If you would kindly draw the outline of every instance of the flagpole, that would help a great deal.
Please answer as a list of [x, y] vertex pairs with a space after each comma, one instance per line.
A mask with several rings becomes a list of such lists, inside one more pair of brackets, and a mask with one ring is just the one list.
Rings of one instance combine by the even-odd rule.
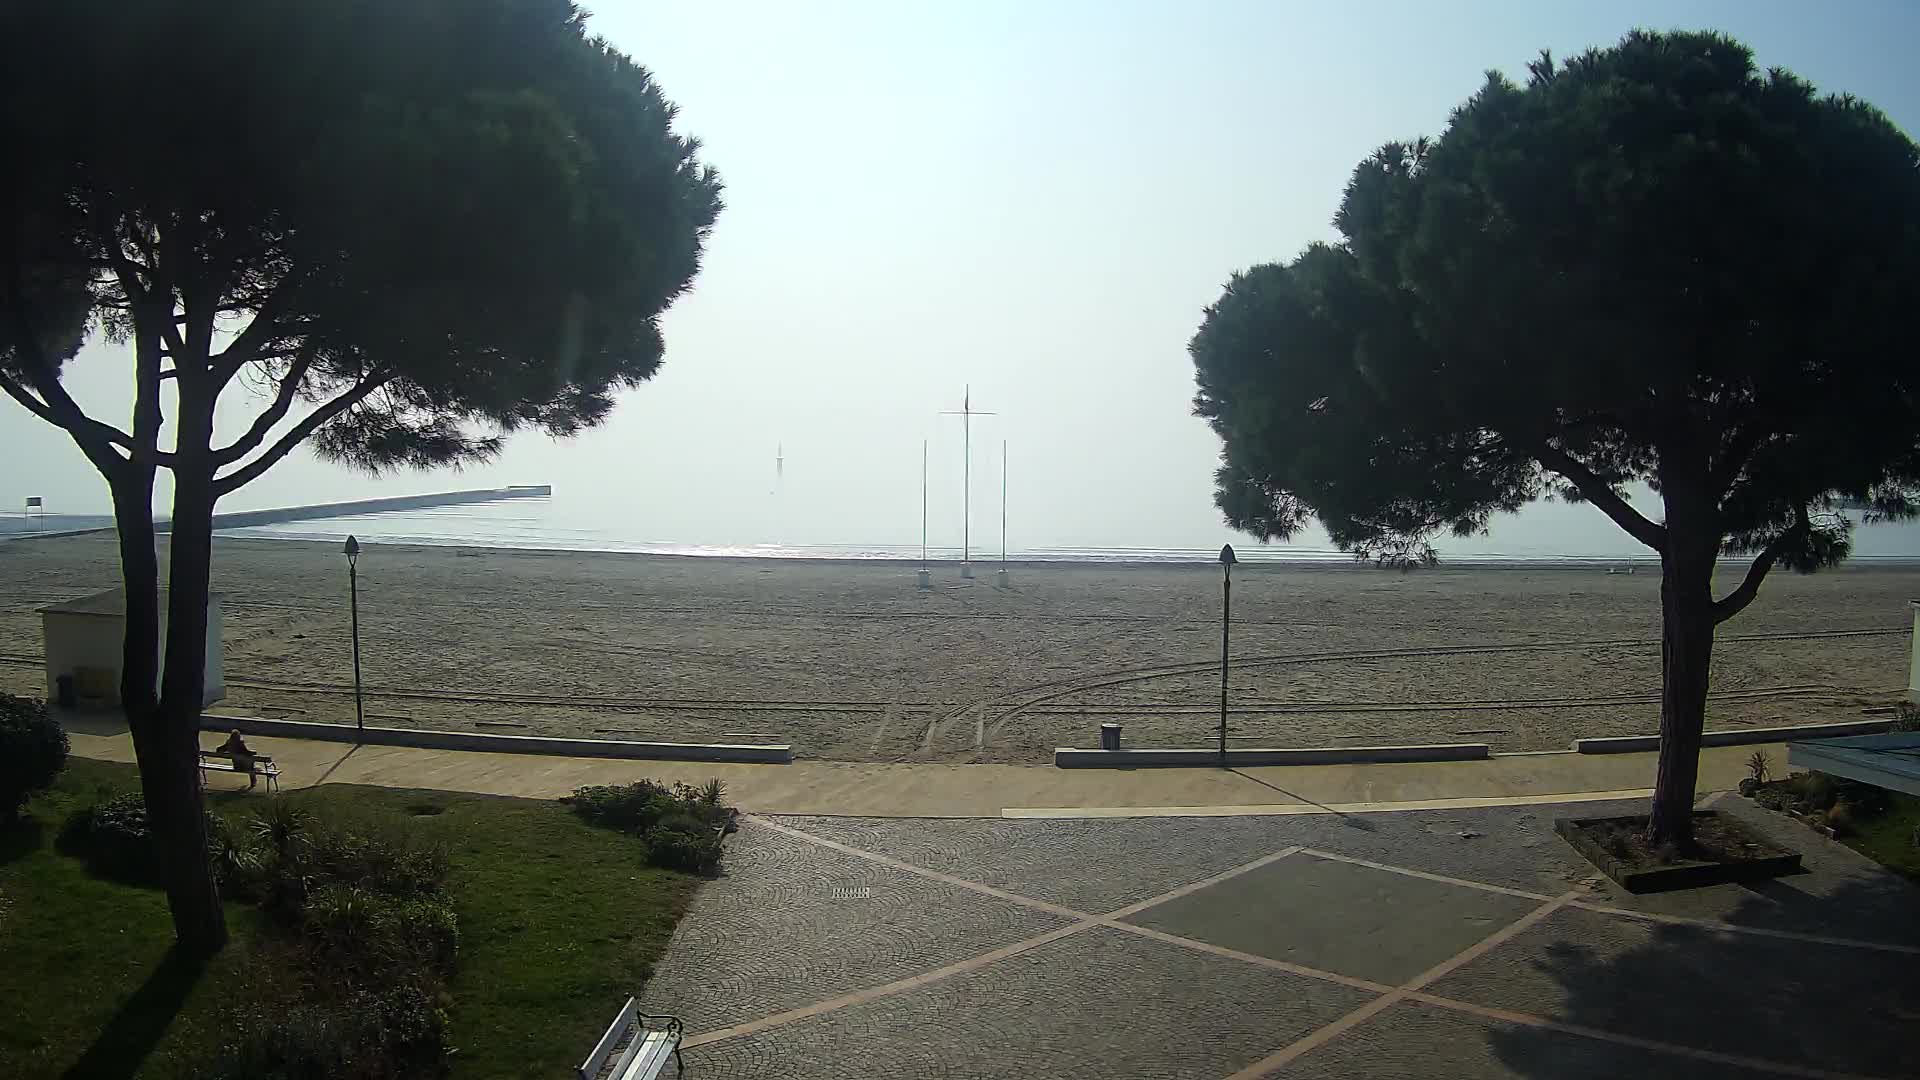
[[972, 413], [970, 406], [970, 384], [966, 388], [963, 398], [963, 558], [961, 577], [970, 579], [972, 575], [970, 563], [970, 421]]
[[918, 587], [923, 590], [931, 588], [931, 577], [928, 559], [928, 440], [923, 438], [922, 473], [922, 564], [917, 574]]
[[1008, 582], [1007, 559], [1007, 493], [1008, 489], [1007, 466], [1007, 441], [1003, 438], [1002, 473], [1003, 486], [1002, 495], [1001, 564], [996, 576], [996, 584], [1004, 587]]

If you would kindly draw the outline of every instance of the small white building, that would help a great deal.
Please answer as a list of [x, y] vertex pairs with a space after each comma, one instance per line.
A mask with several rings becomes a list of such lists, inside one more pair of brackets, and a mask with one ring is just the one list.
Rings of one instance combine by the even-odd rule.
[[[80, 706], [86, 708], [119, 708], [119, 692], [125, 629], [125, 602], [123, 590], [115, 589], [41, 608], [48, 701], [58, 703], [60, 677], [72, 677]], [[205, 692], [204, 705], [224, 699], [221, 597], [217, 594], [209, 594]], [[167, 624], [168, 593], [160, 590], [159, 656], [163, 666]]]

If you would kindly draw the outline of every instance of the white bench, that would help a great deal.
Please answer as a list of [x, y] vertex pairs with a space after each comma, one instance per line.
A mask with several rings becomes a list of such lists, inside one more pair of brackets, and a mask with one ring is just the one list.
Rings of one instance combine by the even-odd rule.
[[636, 999], [630, 997], [577, 1072], [581, 1080], [652, 1080], [662, 1075], [669, 1056], [674, 1060], [677, 1075], [685, 1073], [679, 1047], [683, 1030], [683, 1023], [677, 1017], [644, 1015], [638, 1012]]
[[[199, 755], [199, 764], [204, 785], [204, 774], [207, 770], [232, 772], [245, 775], [256, 775], [266, 779], [269, 791], [276, 791], [279, 771], [272, 758], [261, 755], [242, 755], [224, 754], [217, 751], [200, 750]], [[247, 764], [241, 765], [241, 757], [247, 758]]]

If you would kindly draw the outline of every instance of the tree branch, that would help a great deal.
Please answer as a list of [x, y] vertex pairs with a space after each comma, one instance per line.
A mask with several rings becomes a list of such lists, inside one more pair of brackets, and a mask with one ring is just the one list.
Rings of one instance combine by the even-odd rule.
[[214, 481], [215, 498], [228, 494], [263, 474], [315, 431], [389, 382], [393, 376], [389, 373], [380, 372], [363, 377], [353, 388], [323, 405], [300, 421], [258, 458], [236, 471]]
[[303, 356], [296, 359], [286, 374], [280, 380], [275, 398], [268, 408], [256, 419], [245, 434], [229, 446], [215, 451], [213, 457], [216, 467], [237, 462], [261, 444], [276, 425], [286, 416], [298, 394], [298, 390], [311, 365], [310, 358]]
[[[42, 420], [67, 431], [90, 461], [111, 481], [128, 459], [113, 450], [114, 442], [131, 447], [131, 437], [85, 416], [68, 400], [69, 411], [37, 398], [11, 376], [0, 371], [0, 389]], [[107, 438], [102, 432], [112, 433], [118, 440]]]
[[246, 364], [263, 358], [262, 350], [275, 336], [280, 318], [290, 304], [296, 282], [284, 279], [254, 310], [254, 316], [243, 331], [219, 354], [213, 358], [213, 377], [216, 386], [223, 386]]
[[1762, 583], [1788, 545], [1802, 537], [1812, 527], [1805, 506], [1796, 509], [1796, 523], [1769, 542], [1754, 559], [1740, 585], [1725, 597], [1713, 603], [1712, 611], [1716, 626], [1737, 615], [1753, 602]]
[[1563, 476], [1577, 488], [1586, 499], [1597, 506], [1628, 534], [1655, 551], [1664, 551], [1667, 533], [1664, 527], [1649, 520], [1637, 511], [1607, 483], [1589, 468], [1566, 453], [1545, 443], [1539, 443], [1532, 448], [1533, 456], [1545, 467]]
[[[41, 419], [67, 431], [90, 461], [111, 481], [128, 458], [115, 450], [116, 445], [132, 455], [134, 443], [130, 435], [86, 415], [66, 392], [39, 344], [41, 340], [25, 309], [24, 293], [15, 274], [8, 282], [7, 292], [12, 302], [0, 303], [11, 315], [18, 349], [32, 353], [21, 357], [23, 374], [38, 398], [14, 378], [0, 374], [0, 388]], [[171, 465], [171, 455], [156, 455], [157, 463]]]
[[1709, 479], [1712, 490], [1723, 493], [1728, 492], [1759, 447], [1771, 434], [1759, 425], [1751, 424], [1734, 430], [1730, 435], [1718, 459], [1713, 465]]

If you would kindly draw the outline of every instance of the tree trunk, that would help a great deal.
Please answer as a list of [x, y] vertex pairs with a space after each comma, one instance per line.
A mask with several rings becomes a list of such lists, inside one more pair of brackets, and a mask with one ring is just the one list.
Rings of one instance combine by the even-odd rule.
[[1692, 820], [1715, 627], [1711, 584], [1718, 543], [1695, 542], [1681, 534], [1673, 534], [1662, 558], [1662, 698], [1659, 760], [1647, 837], [1655, 844], [1671, 843], [1682, 849], [1692, 845]]
[[[176, 937], [183, 951], [200, 956], [218, 950], [226, 940], [224, 917], [212, 879], [197, 761], [197, 726], [184, 728], [170, 717], [156, 688], [160, 667], [158, 567], [152, 509], [153, 469], [134, 467], [111, 484], [121, 557], [125, 620], [120, 693], [138, 763], [144, 799], [165, 882]], [[199, 637], [203, 664], [205, 612]], [[169, 631], [169, 643], [178, 636]]]
[[213, 506], [212, 471], [205, 449], [211, 437], [211, 407], [196, 408], [183, 389], [169, 554], [168, 629], [156, 735], [163, 765], [156, 778], [147, 780], [148, 805], [169, 871], [169, 901], [180, 946], [192, 955], [206, 955], [224, 946], [227, 936], [224, 914], [208, 854], [205, 814], [197, 762], [199, 722], [204, 704]]

